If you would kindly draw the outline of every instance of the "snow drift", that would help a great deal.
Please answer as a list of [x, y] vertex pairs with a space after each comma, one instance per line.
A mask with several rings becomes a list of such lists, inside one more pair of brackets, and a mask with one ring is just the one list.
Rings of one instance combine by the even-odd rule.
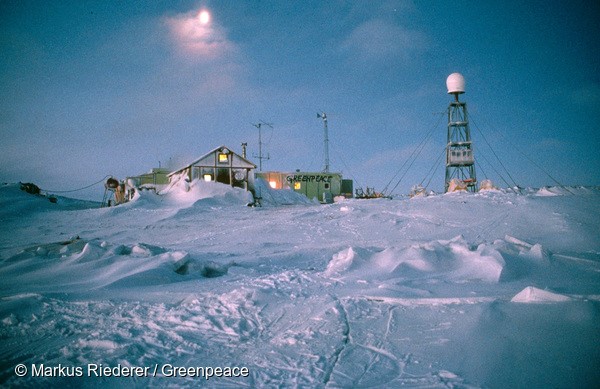
[[557, 197], [531, 188], [520, 193], [498, 190], [399, 200], [351, 200], [321, 206], [289, 192], [272, 191], [263, 184], [263, 207], [248, 207], [248, 192], [198, 181], [166, 190], [161, 196], [143, 191], [129, 204], [101, 209], [95, 204], [62, 198], [55, 204], [7, 185], [0, 187], [0, 382], [5, 387], [40, 386], [199, 386], [196, 377], [53, 377], [15, 376], [17, 364], [78, 367], [100, 363], [106, 366], [246, 366], [250, 377], [215, 378], [201, 383], [208, 387], [592, 387], [599, 381], [600, 339], [600, 190], [593, 188], [546, 188]]

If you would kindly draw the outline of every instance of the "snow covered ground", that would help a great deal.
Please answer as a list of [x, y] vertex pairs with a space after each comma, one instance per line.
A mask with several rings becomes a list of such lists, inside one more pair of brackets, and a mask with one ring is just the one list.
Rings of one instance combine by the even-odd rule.
[[[306, 387], [595, 387], [600, 380], [600, 188], [581, 188], [529, 190], [521, 195], [507, 191], [450, 194], [410, 199], [350, 200], [323, 206], [289, 192], [272, 192], [263, 186], [263, 208], [247, 207], [248, 193], [219, 185], [195, 184], [188, 192], [176, 187], [161, 197], [145, 192], [126, 205], [99, 209], [97, 204], [59, 197], [57, 203], [19, 191], [18, 185], [0, 185], [0, 386], [107, 386]], [[248, 377], [226, 377], [173, 377], [173, 367], [247, 367]], [[97, 377], [100, 366], [122, 372], [122, 377]], [[143, 376], [128, 377], [127, 367], [140, 367]]]

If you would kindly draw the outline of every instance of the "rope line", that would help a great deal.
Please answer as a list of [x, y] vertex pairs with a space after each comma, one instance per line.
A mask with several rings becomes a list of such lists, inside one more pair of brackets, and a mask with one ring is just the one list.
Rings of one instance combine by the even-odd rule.
[[100, 183], [106, 179], [112, 177], [111, 175], [107, 175], [100, 180], [94, 183], [81, 188], [70, 190], [57, 191], [44, 189], [39, 189], [45, 192], [56, 193], [68, 193], [80, 191], [86, 189], [87, 189]]
[[485, 179], [489, 179], [489, 177], [485, 171], [484, 170], [482, 164], [481, 165], [477, 159], [475, 161], [475, 165], [476, 165], [479, 171], [481, 171], [481, 172], [485, 178]]
[[[511, 187], [511, 185], [504, 177], [494, 166], [487, 158], [485, 155], [481, 153], [480, 155], [489, 165], [492, 169], [500, 178], [507, 186], [507, 187]], [[482, 166], [478, 161], [478, 159], [476, 159], [477, 163], [477, 167], [478, 165], [480, 169]], [[482, 169], [481, 169], [482, 171], [484, 170]], [[514, 185], [517, 186], [519, 185]]]
[[402, 165], [397, 171], [392, 178], [384, 188], [382, 192], [385, 194], [389, 186], [393, 182], [403, 169], [406, 164], [414, 157], [413, 161], [391, 191], [392, 192], [396, 189], [414, 162], [429, 140], [433, 133], [437, 128], [442, 118], [444, 113], [439, 114], [439, 118], [435, 124], [429, 131], [419, 144], [413, 151], [410, 156], [406, 159]]
[[471, 116], [471, 121], [472, 121], [475, 127], [486, 143], [504, 170], [512, 181], [515, 186], [518, 186], [517, 182], [514, 179], [510, 174], [510, 173], [506, 168], [494, 150], [491, 146], [487, 139], [483, 134], [479, 127], [475, 122]]
[[[570, 193], [575, 194], [572, 192], [556, 179], [524, 152], [519, 148], [517, 146], [514, 142], [511, 142], [512, 147], [516, 150], [523, 156], [533, 165], [541, 171], [559, 186], [563, 188]], [[502, 136], [504, 140], [510, 142], [505, 136], [502, 132], [495, 131]], [[483, 135], [476, 124], [474, 123], [476, 127], [486, 142], [487, 144], [487, 139]], [[507, 170], [507, 173], [518, 188], [518, 185], [510, 175]], [[495, 153], [491, 147], [488, 142], [488, 145], [496, 157], [498, 158]], [[498, 159], [500, 163], [506, 171], [502, 162]]]
[[[422, 187], [423, 182], [428, 178], [426, 177], [430, 177], [430, 178], [425, 188], [427, 188], [439, 166], [439, 163], [446, 150], [445, 146], [441, 151], [442, 151], [438, 156], [435, 162], [432, 166], [419, 185], [421, 185]], [[433, 170], [433, 175], [432, 173]], [[431, 173], [431, 178], [430, 176]]]
[[435, 175], [436, 172], [437, 174], [437, 169], [438, 171], [440, 165], [438, 163], [438, 166], [437, 164], [433, 173], [429, 179], [425, 187], [426, 190], [429, 186], [432, 180]]

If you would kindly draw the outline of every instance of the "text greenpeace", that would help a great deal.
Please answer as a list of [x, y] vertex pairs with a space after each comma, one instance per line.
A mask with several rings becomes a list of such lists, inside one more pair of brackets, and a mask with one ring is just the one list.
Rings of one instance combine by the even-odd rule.
[[230, 366], [222, 367], [194, 366], [190, 367], [182, 366], [176, 366], [172, 364], [157, 364], [150, 366], [127, 366], [120, 364], [113, 366], [91, 363], [84, 366], [68, 366], [60, 364], [53, 366], [42, 364], [33, 364], [29, 367], [23, 364], [18, 364], [14, 370], [16, 376], [21, 377], [29, 376], [34, 377], [45, 377], [47, 378], [56, 377], [133, 377], [199, 377], [208, 380], [214, 377], [219, 378], [223, 377], [228, 378], [248, 377], [250, 373], [247, 367]]
[[212, 377], [248, 377], [249, 371], [247, 367], [189, 367], [175, 366], [168, 364], [162, 366], [161, 372], [164, 377], [204, 377], [207, 381]]
[[288, 183], [299, 182], [320, 182], [331, 183], [332, 179], [333, 179], [333, 175], [318, 174], [313, 174], [307, 175], [300, 174], [296, 175], [289, 175], [285, 178]]

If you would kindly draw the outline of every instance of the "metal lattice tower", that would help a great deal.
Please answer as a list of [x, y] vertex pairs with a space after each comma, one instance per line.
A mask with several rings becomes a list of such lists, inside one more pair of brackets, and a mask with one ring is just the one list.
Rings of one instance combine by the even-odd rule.
[[458, 73], [453, 73], [447, 79], [448, 94], [454, 94], [455, 100], [449, 103], [448, 112], [448, 124], [447, 135], [446, 158], [445, 191], [448, 192], [451, 180], [456, 179], [464, 184], [467, 190], [472, 192], [476, 191], [477, 183], [474, 163], [473, 146], [471, 138], [466, 103], [458, 100], [459, 94], [464, 93], [465, 82], [463, 76]]

